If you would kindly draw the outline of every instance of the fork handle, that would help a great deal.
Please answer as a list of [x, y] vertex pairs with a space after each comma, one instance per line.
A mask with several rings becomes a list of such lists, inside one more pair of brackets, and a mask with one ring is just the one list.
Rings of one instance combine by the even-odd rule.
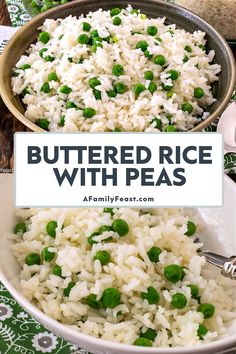
[[203, 251], [203, 254], [208, 262], [220, 268], [221, 268], [221, 274], [226, 277], [231, 279], [236, 280], [236, 256], [227, 257], [207, 251]]
[[220, 268], [223, 268], [224, 264], [230, 259], [226, 257], [209, 251], [203, 251], [203, 254], [208, 262]]

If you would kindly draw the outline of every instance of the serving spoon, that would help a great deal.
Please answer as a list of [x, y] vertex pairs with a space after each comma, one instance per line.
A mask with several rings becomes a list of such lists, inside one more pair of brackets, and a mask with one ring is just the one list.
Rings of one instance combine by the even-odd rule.
[[[210, 251], [202, 250], [200, 247], [197, 251], [206, 258], [206, 261], [211, 264], [221, 269], [221, 273], [224, 277], [229, 278], [233, 280], [236, 280], [236, 255], [230, 257], [226, 257], [215, 253]], [[194, 243], [199, 243], [201, 242], [199, 238], [194, 239]]]

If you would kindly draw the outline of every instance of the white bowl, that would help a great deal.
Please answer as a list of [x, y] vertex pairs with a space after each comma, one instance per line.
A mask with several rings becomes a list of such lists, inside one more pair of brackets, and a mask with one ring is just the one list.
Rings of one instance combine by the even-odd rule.
[[[12, 231], [17, 221], [14, 215], [13, 196], [13, 175], [0, 175], [0, 217], [1, 221], [0, 226], [1, 245], [0, 256], [0, 279], [5, 286], [18, 303], [29, 313], [49, 330], [69, 341], [95, 354], [142, 353], [143, 354], [190, 354], [201, 353], [208, 354], [212, 353], [216, 354], [226, 350], [231, 348], [233, 353], [235, 354], [236, 338], [236, 320], [231, 322], [226, 333], [223, 338], [211, 343], [193, 347], [179, 348], [155, 348], [135, 347], [116, 343], [95, 338], [81, 333], [64, 325], [63, 325], [47, 316], [32, 304], [21, 294], [19, 282], [17, 278], [20, 270], [11, 252], [10, 247], [11, 242], [5, 235]], [[236, 204], [236, 186], [228, 177], [224, 177], [224, 208], [200, 208], [199, 211], [208, 226], [203, 234], [202, 239], [208, 249], [229, 256], [236, 254], [236, 244], [235, 240], [236, 222], [235, 216]]]

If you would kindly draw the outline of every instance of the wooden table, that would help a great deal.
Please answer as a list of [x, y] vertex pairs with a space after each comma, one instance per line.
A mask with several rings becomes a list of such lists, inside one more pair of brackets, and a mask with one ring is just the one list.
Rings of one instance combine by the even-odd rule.
[[[0, 173], [5, 172], [10, 172], [13, 168], [13, 135], [15, 131], [26, 131], [26, 127], [16, 119], [14, 117], [7, 108], [0, 97]], [[11, 25], [10, 17], [9, 16], [6, 5], [5, 0], [0, 0], [0, 25]], [[236, 58], [236, 47], [234, 53]]]

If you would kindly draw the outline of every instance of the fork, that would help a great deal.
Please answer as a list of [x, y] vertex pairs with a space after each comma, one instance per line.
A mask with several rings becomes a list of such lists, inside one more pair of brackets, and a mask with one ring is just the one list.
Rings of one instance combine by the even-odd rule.
[[[221, 274], [225, 277], [229, 278], [233, 280], [236, 280], [236, 256], [226, 257], [215, 253], [210, 251], [202, 250], [200, 247], [197, 251], [201, 253], [206, 259], [207, 262], [216, 266], [221, 269]], [[199, 243], [201, 239], [197, 238], [194, 241], [194, 243]]]

